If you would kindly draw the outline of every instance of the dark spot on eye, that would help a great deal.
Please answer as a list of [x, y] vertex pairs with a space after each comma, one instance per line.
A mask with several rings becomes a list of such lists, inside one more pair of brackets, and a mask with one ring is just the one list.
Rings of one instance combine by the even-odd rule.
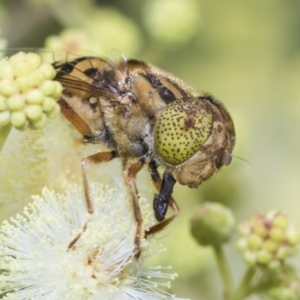
[[184, 126], [184, 130], [187, 130], [185, 131], [189, 130], [189, 129], [194, 127], [194, 119], [190, 118], [188, 119], [186, 119], [185, 122]]
[[84, 74], [91, 78], [93, 78], [97, 75], [98, 71], [98, 69], [96, 68], [88, 68], [90, 69], [86, 69], [84, 72]]

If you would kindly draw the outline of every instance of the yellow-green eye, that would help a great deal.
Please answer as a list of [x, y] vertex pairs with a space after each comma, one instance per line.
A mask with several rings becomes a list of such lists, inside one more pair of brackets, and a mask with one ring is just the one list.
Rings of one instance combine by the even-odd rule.
[[177, 165], [185, 161], [195, 154], [201, 147], [203, 145], [210, 135], [213, 122], [213, 114], [210, 105], [205, 101], [193, 98], [191, 99], [180, 99], [172, 102], [165, 107], [158, 118], [155, 125], [154, 132], [154, 139], [157, 151], [164, 161], [172, 165]]

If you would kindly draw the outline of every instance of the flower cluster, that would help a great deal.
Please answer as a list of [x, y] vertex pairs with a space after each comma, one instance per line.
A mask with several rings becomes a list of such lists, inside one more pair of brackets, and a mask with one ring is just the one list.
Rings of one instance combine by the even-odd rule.
[[243, 254], [244, 260], [250, 265], [257, 265], [266, 266], [273, 269], [278, 268], [285, 259], [296, 254], [297, 250], [296, 246], [300, 241], [300, 233], [293, 223], [292, 225], [287, 217], [282, 213], [278, 211], [273, 211], [266, 214], [266, 215], [258, 213], [253, 216], [249, 221], [242, 222], [239, 226], [239, 232], [240, 236], [237, 242], [237, 247]]
[[[160, 299], [164, 300], [179, 299], [162, 289], [170, 286], [168, 280], [176, 278], [176, 274], [167, 273], [169, 268], [158, 267], [150, 268], [144, 266], [144, 259], [163, 250], [150, 248], [152, 243], [151, 239], [143, 239], [141, 244], [142, 250], [137, 258], [134, 242], [136, 230], [136, 222], [134, 218], [130, 199], [122, 191], [105, 187], [99, 184], [95, 184], [90, 187], [95, 210], [90, 216], [86, 211], [84, 194], [80, 186], [70, 186], [65, 195], [59, 195], [45, 188], [41, 197], [35, 195], [33, 203], [24, 208], [24, 215], [18, 215], [9, 222], [5, 221], [0, 229], [0, 299], [74, 299], [101, 299], [105, 300], [136, 299]], [[153, 217], [149, 215], [149, 203], [141, 198], [140, 203], [146, 229], [153, 221]], [[151, 281], [156, 278], [160, 278], [160, 282]], [[71, 248], [70, 243], [76, 240]]]
[[284, 265], [279, 271], [272, 274], [272, 278], [273, 286], [269, 289], [267, 294], [271, 299], [276, 300], [291, 300], [296, 299], [294, 300], [300, 299], [300, 279], [294, 267], [288, 265]]
[[28, 53], [20, 52], [8, 58], [2, 58], [0, 61], [0, 127], [10, 124], [16, 128], [21, 130], [29, 127], [34, 129], [43, 127], [45, 125], [47, 118], [51, 118], [55, 116], [59, 113], [59, 108], [57, 101], [62, 91], [62, 87], [60, 83], [52, 80], [55, 75], [55, 70], [49, 63], [43, 63], [41, 57], [35, 53]]

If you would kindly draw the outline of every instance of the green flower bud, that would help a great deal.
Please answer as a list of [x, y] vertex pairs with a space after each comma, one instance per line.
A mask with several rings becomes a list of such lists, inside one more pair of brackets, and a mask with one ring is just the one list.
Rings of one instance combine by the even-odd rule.
[[294, 226], [292, 225], [290, 225], [286, 233], [286, 238], [287, 242], [291, 244], [291, 245], [295, 245], [299, 243], [300, 241], [300, 233], [298, 229]]
[[34, 129], [39, 129], [44, 127], [47, 121], [47, 119], [45, 115], [43, 114], [42, 114], [40, 119], [39, 119], [35, 121], [31, 122], [30, 127]]
[[283, 284], [279, 286], [277, 286], [273, 288], [268, 291], [268, 295], [274, 300], [296, 300], [300, 299], [300, 290], [299, 285], [300, 287], [299, 280], [295, 280], [293, 281], [286, 283], [288, 284]]
[[271, 238], [272, 239], [277, 242], [280, 242], [284, 240], [285, 236], [284, 234], [285, 234], [283, 230], [279, 228], [277, 228], [275, 227], [270, 230], [269, 234]]
[[27, 103], [30, 104], [42, 104], [44, 100], [45, 95], [44, 94], [41, 90], [37, 89], [34, 89], [28, 92], [26, 98], [27, 96]]
[[252, 266], [256, 264], [257, 262], [257, 254], [254, 252], [248, 251], [244, 251], [243, 258], [248, 265]]
[[57, 99], [60, 98], [61, 94], [62, 94], [63, 88], [60, 82], [54, 81], [55, 85], [55, 90], [52, 96], [52, 97], [56, 99], [57, 97]]
[[258, 223], [256, 227], [255, 225], [254, 232], [254, 233], [262, 238], [266, 238], [268, 235], [268, 231], [266, 227], [262, 224], [261, 225], [259, 224]]
[[264, 242], [264, 247], [267, 251], [271, 252], [275, 252], [278, 248], [279, 247], [277, 242], [271, 239], [266, 239]]
[[7, 107], [11, 110], [19, 110], [23, 108], [25, 104], [21, 95], [17, 94], [15, 94], [11, 96], [7, 99]]
[[287, 228], [289, 224], [289, 220], [288, 220], [287, 216], [283, 215], [278, 215], [274, 217], [273, 224], [275, 226], [282, 229], [286, 229]]
[[5, 79], [12, 79], [14, 76], [13, 70], [12, 69], [6, 62], [0, 61], [0, 80]]
[[41, 118], [43, 113], [42, 111], [42, 107], [39, 105], [26, 105], [25, 110], [24, 108], [25, 113], [28, 118], [28, 119], [33, 120], [35, 121], [40, 119]]
[[10, 112], [8, 111], [1, 111], [0, 114], [0, 125], [1, 127], [9, 124], [10, 120]]
[[251, 227], [249, 223], [245, 221], [246, 222], [241, 222], [238, 226], [238, 231], [241, 236], [246, 236], [250, 235], [252, 231]]
[[26, 125], [26, 116], [24, 112], [22, 111], [18, 111], [16, 112], [12, 112], [11, 116], [11, 120], [10, 120], [12, 125], [17, 128], [21, 128]]
[[0, 95], [0, 111], [3, 111], [7, 109], [6, 97], [4, 97]]
[[52, 99], [54, 98], [48, 97], [46, 96], [43, 103], [43, 111], [47, 113], [51, 112], [56, 106], [56, 101]]
[[59, 107], [57, 101], [61, 95], [62, 87], [60, 83], [51, 80], [55, 75], [55, 71], [52, 65], [47, 63], [43, 63], [41, 57], [34, 53], [28, 53], [20, 52], [8, 58], [4, 58], [0, 60], [0, 126], [8, 125], [10, 123], [18, 129], [22, 130], [28, 127], [33, 128], [40, 128], [45, 124], [47, 119], [55, 117], [59, 111]]
[[23, 76], [30, 73], [31, 69], [29, 65], [24, 61], [19, 61], [12, 65], [14, 76], [19, 77]]
[[39, 69], [31, 71], [32, 72], [27, 75], [27, 78], [29, 82], [32, 87], [37, 87], [41, 86], [46, 79], [46, 77], [43, 71]]
[[10, 96], [15, 92], [14, 86], [12, 82], [8, 79], [4, 79], [0, 81], [0, 95], [7, 96], [9, 97]]
[[272, 264], [272, 268], [269, 267], [268, 271], [264, 275], [264, 279], [266, 283], [271, 283], [265, 286], [270, 288], [266, 291], [271, 295], [271, 299], [285, 299], [280, 297], [284, 295], [281, 293], [292, 295], [294, 297], [286, 299], [293, 299], [297, 300], [300, 299], [300, 283], [297, 268], [290, 264], [283, 264], [279, 261], [274, 260], [271, 264]]
[[50, 80], [45, 80], [41, 86], [40, 88], [41, 90], [46, 96], [51, 95], [56, 92], [56, 86], [55, 82], [54, 82]]
[[251, 234], [248, 239], [248, 246], [250, 250], [256, 250], [261, 248], [263, 242], [262, 238], [257, 235], [253, 234]]
[[[246, 262], [250, 265], [256, 264], [274, 269], [278, 267], [289, 257], [293, 256], [297, 251], [296, 245], [300, 242], [300, 231], [293, 225], [285, 215], [278, 211], [273, 211], [266, 214], [256, 214], [248, 221], [242, 222], [238, 227], [238, 232], [240, 236], [236, 244], [239, 251], [241, 251]], [[255, 257], [255, 263], [254, 261], [253, 257]]]
[[269, 293], [269, 297], [270, 295], [273, 299], [284, 300], [291, 300], [296, 299], [293, 295], [292, 291], [290, 291], [284, 287], [279, 287], [281, 288], [276, 288], [272, 289]]
[[264, 249], [262, 249], [257, 252], [257, 262], [266, 265], [264, 264], [268, 264], [272, 259], [272, 254]]
[[230, 238], [233, 232], [235, 224], [235, 220], [231, 210], [227, 208], [221, 204], [208, 202], [203, 204], [197, 208], [191, 221], [191, 232], [193, 236], [199, 244], [203, 245], [207, 245], [218, 246], [228, 241]]
[[274, 271], [274, 270], [278, 270], [281, 266], [282, 265], [280, 261], [278, 260], [274, 260], [274, 259], [268, 263], [268, 269]]
[[26, 61], [31, 68], [33, 70], [39, 67], [42, 63], [42, 59], [38, 54], [34, 53], [27, 53], [26, 57]]
[[236, 245], [237, 249], [241, 251], [247, 249], [248, 245], [248, 240], [245, 238], [241, 238], [237, 241]]
[[15, 83], [17, 88], [20, 92], [24, 92], [30, 89], [31, 88], [30, 79], [29, 81], [28, 76], [21, 76], [23, 77], [19, 77], [15, 79]]
[[47, 117], [50, 118], [54, 118], [58, 116], [60, 112], [60, 110], [59, 106], [55, 105], [53, 109], [49, 111], [46, 112]]
[[43, 72], [46, 77], [46, 79], [50, 80], [54, 78], [55, 76], [55, 71], [53, 67], [49, 64], [47, 63], [43, 63], [40, 67], [39, 69]]
[[290, 257], [292, 253], [292, 249], [291, 247], [286, 245], [283, 245], [279, 247], [277, 251], [276, 256], [279, 260], [282, 260], [288, 257], [289, 255]]

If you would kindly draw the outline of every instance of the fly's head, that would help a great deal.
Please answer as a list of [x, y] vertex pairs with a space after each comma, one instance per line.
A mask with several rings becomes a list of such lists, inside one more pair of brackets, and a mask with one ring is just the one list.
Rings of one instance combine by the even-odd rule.
[[188, 98], [175, 100], [166, 106], [159, 116], [155, 124], [154, 131], [154, 140], [156, 153], [163, 164], [165, 164], [174, 177], [180, 184], [192, 187], [197, 187], [204, 181], [210, 178], [221, 166], [230, 164], [231, 156], [235, 141], [235, 134], [233, 122], [230, 116], [221, 103], [207, 95], [205, 96]]

